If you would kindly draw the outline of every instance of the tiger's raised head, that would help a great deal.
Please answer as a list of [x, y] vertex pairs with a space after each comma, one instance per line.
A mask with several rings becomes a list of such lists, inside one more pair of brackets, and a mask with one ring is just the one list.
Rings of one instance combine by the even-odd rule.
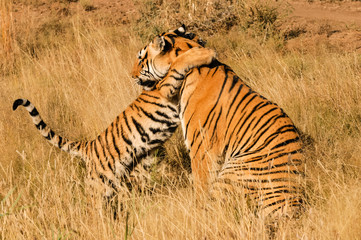
[[155, 37], [151, 42], [138, 52], [137, 58], [132, 71], [132, 76], [136, 81], [140, 85], [146, 90], [152, 90], [158, 81], [160, 81], [168, 72], [170, 66], [177, 56], [194, 47], [204, 47], [205, 43], [204, 41], [194, 34], [186, 32], [186, 27], [183, 25], [177, 29], [163, 33]]

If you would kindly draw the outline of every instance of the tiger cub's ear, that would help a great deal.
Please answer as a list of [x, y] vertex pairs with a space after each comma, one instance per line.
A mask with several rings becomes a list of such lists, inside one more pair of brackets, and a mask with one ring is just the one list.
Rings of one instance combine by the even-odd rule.
[[163, 36], [158, 36], [154, 39], [153, 44], [154, 49], [160, 52], [161, 50], [162, 52], [165, 46], [165, 40]]

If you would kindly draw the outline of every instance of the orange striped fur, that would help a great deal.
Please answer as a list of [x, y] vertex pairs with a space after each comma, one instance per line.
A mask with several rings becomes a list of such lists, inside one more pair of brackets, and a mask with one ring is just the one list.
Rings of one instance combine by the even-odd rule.
[[[137, 99], [124, 110], [109, 126], [106, 130], [93, 140], [87, 141], [72, 141], [58, 135], [51, 129], [46, 124], [42, 119], [33, 104], [27, 99], [19, 99], [14, 102], [13, 110], [16, 110], [18, 106], [23, 106], [29, 113], [33, 122], [40, 133], [44, 137], [53, 145], [75, 156], [81, 157], [85, 161], [88, 176], [87, 179], [91, 187], [106, 196], [111, 196], [115, 192], [119, 191], [130, 173], [141, 160], [151, 150], [159, 146], [173, 134], [177, 127], [179, 122], [178, 109], [178, 103], [173, 101], [170, 93], [174, 88], [168, 86], [150, 91], [143, 91]], [[211, 54], [213, 51], [202, 48], [194, 48], [189, 53], [181, 55], [173, 61], [172, 68], [180, 75], [167, 77], [171, 82], [178, 83], [184, 79], [178, 76], [185, 76], [186, 72], [192, 67], [210, 63], [214, 57]], [[159, 46], [158, 47], [159, 52], [167, 53]], [[196, 42], [193, 46], [199, 46]], [[203, 54], [210, 51], [211, 53]]]

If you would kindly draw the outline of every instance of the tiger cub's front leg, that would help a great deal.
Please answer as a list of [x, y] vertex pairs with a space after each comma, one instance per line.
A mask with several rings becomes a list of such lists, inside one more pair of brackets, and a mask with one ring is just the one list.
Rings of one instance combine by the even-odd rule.
[[168, 73], [163, 80], [158, 83], [157, 87], [160, 91], [162, 95], [168, 98], [174, 97], [178, 92], [188, 71], [194, 68], [210, 64], [216, 57], [216, 53], [213, 49], [201, 48], [196, 47], [191, 49], [177, 57], [170, 67]]

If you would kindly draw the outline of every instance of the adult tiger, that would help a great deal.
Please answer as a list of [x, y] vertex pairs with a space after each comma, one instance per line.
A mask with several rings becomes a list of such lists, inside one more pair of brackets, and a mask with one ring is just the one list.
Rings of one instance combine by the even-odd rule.
[[[161, 92], [157, 89], [150, 91], [143, 91], [138, 98], [125, 109], [110, 125], [106, 130], [93, 140], [89, 141], [72, 141], [58, 135], [45, 124], [34, 105], [27, 99], [17, 99], [12, 106], [15, 111], [19, 105], [24, 106], [29, 113], [33, 122], [40, 133], [44, 137], [53, 145], [75, 156], [81, 157], [86, 162], [87, 176], [87, 180], [92, 188], [106, 196], [111, 196], [114, 190], [120, 191], [122, 184], [129, 174], [143, 157], [151, 150], [159, 146], [173, 134], [179, 124], [179, 120], [177, 103], [168, 98], [169, 93], [164, 87]], [[210, 63], [214, 59], [212, 55], [213, 51], [205, 48], [194, 48], [190, 51], [180, 55], [173, 63], [171, 67], [183, 75], [192, 67]], [[153, 46], [156, 53], [160, 54], [164, 48], [159, 47], [159, 42], [155, 42]], [[197, 42], [193, 42], [192, 46], [197, 47], [201, 46]], [[177, 82], [183, 80], [177, 78]]]
[[[248, 86], [226, 65], [215, 60], [211, 64], [192, 69], [185, 76], [170, 67], [175, 55], [183, 50], [183, 38], [172, 33], [164, 33], [156, 37], [156, 41], [163, 41], [169, 53], [165, 55], [149, 54], [153, 51], [151, 44], [141, 50], [142, 62], [148, 62], [140, 67], [136, 64], [131, 75], [142, 85], [147, 89], [172, 87], [174, 91], [170, 91], [174, 96], [179, 93], [180, 99], [180, 118], [186, 145], [190, 152], [192, 172], [196, 186], [201, 188], [210, 190], [213, 195], [219, 197], [224, 196], [224, 189], [232, 192], [240, 189], [249, 199], [253, 199], [260, 213], [267, 215], [291, 215], [302, 206], [302, 194], [304, 163], [301, 153], [301, 142], [299, 134], [291, 120], [281, 108], [254, 91]], [[176, 76], [173, 78], [163, 78], [169, 68], [168, 76]], [[184, 77], [184, 81], [173, 81]]]

